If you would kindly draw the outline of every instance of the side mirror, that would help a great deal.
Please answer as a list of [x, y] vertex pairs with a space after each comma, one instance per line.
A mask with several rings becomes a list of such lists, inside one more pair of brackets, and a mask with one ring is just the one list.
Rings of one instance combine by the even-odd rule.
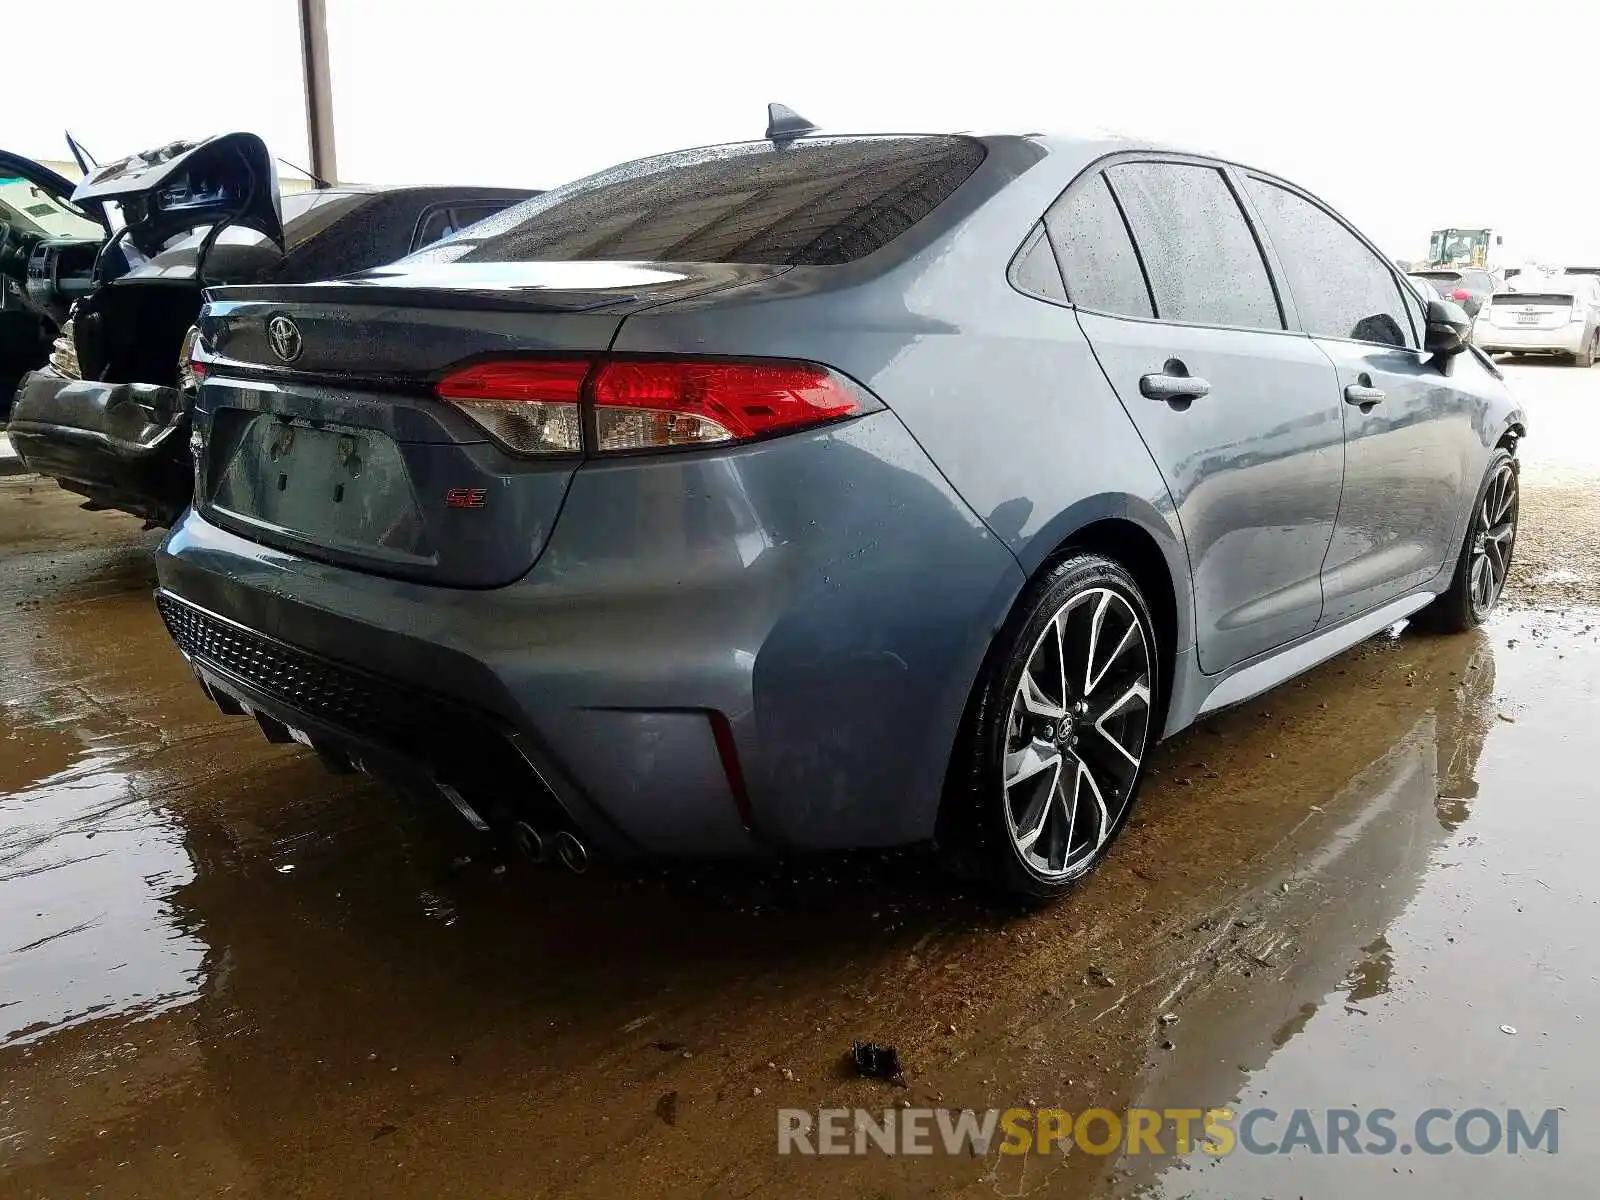
[[1428, 301], [1423, 349], [1426, 353], [1443, 358], [1458, 354], [1465, 348], [1466, 340], [1471, 328], [1471, 320], [1459, 306], [1451, 302], [1440, 299]]

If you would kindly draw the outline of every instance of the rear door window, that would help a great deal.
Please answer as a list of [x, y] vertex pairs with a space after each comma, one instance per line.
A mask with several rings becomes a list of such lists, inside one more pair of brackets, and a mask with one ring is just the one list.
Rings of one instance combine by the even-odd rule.
[[1126, 225], [1102, 174], [1098, 174], [1071, 189], [1044, 217], [1048, 236], [1055, 250], [1071, 301], [1085, 308], [1111, 314], [1149, 318], [1154, 315], [1149, 290]]
[[1385, 263], [1353, 231], [1315, 203], [1275, 183], [1250, 177], [1246, 185], [1280, 260], [1305, 330], [1314, 336], [1398, 346], [1416, 346], [1397, 278]]
[[630, 163], [547, 192], [483, 224], [481, 237], [470, 239], [456, 261], [620, 260], [737, 263], [812, 266], [845, 263], [875, 252], [925, 218], [974, 173], [985, 155], [983, 144], [965, 137], [902, 136], [840, 139], [801, 139], [780, 150], [767, 141], [700, 149]]
[[1114, 165], [1105, 172], [1126, 219], [1149, 279], [1158, 318], [1198, 324], [1282, 330], [1283, 323], [1274, 291], [1261, 251], [1225, 176], [1215, 167], [1167, 162], [1139, 162]]

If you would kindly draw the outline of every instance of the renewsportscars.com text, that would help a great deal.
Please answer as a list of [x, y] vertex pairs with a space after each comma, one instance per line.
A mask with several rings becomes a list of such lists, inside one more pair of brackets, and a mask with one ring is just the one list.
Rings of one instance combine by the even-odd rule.
[[1093, 1107], [1077, 1113], [1054, 1108], [958, 1109], [916, 1107], [899, 1109], [778, 1109], [777, 1150], [784, 1155], [931, 1155], [1044, 1154], [1078, 1152], [1100, 1155], [1234, 1154], [1277, 1155], [1423, 1155], [1559, 1152], [1559, 1110], [1430, 1108], [1405, 1118], [1389, 1108], [1269, 1109], [1182, 1108], [1113, 1110]]

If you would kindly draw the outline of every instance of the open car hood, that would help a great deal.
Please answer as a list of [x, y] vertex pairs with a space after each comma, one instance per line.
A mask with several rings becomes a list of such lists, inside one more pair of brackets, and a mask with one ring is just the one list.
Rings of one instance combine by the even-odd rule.
[[106, 222], [106, 204], [115, 202], [128, 228], [128, 237], [152, 254], [171, 236], [203, 224], [236, 224], [255, 229], [281, 245], [282, 225], [275, 166], [264, 141], [253, 133], [235, 132], [196, 142], [174, 142], [97, 168], [72, 192], [72, 202]]

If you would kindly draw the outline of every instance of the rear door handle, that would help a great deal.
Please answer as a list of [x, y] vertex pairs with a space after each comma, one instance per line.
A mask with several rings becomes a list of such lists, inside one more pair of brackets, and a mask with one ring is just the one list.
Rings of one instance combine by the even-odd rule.
[[1382, 402], [1385, 398], [1386, 394], [1383, 390], [1366, 383], [1354, 383], [1347, 386], [1344, 391], [1345, 401], [1350, 404], [1365, 407]]
[[1140, 377], [1139, 386], [1141, 394], [1146, 398], [1163, 401], [1192, 400], [1209, 394], [1210, 384], [1205, 379], [1187, 374], [1181, 363], [1170, 361], [1164, 365], [1163, 373], [1146, 374]]

